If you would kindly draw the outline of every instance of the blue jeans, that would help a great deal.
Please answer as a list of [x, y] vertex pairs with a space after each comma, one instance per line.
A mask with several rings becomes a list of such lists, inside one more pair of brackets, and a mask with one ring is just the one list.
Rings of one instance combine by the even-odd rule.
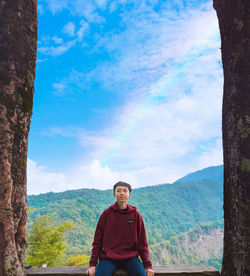
[[128, 272], [129, 276], [146, 276], [145, 270], [143, 265], [140, 260], [136, 257], [133, 257], [128, 259], [120, 261], [115, 261], [108, 259], [103, 258], [105, 259], [100, 260], [96, 269], [96, 276], [112, 276], [115, 271], [119, 268], [120, 268]]

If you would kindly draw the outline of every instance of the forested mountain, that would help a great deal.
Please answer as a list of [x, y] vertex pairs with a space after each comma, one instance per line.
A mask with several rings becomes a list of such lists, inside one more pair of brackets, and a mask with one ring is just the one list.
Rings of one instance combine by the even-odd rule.
[[223, 183], [223, 165], [218, 165], [220, 166], [214, 166], [203, 169], [187, 175], [183, 177], [176, 181], [177, 182], [196, 181], [202, 180], [204, 179], [208, 179], [216, 181], [220, 183]]
[[[173, 240], [175, 236], [194, 228], [197, 227], [202, 223], [213, 223], [223, 217], [223, 206], [222, 183], [210, 180], [206, 176], [203, 180], [191, 181], [178, 181], [173, 184], [165, 184], [154, 186], [150, 186], [132, 190], [132, 195], [128, 203], [137, 207], [144, 219], [147, 231], [148, 240], [153, 252], [160, 247], [172, 237]], [[101, 191], [94, 189], [81, 189], [56, 193], [49, 193], [36, 196], [28, 196], [28, 205], [33, 207], [34, 211], [30, 216], [30, 221], [40, 215], [49, 215], [59, 222], [70, 220], [74, 222], [75, 226], [68, 235], [68, 254], [90, 254], [91, 246], [95, 227], [98, 219], [102, 211], [111, 205], [114, 201], [112, 190]], [[176, 258], [172, 257], [171, 260], [176, 263]], [[220, 166], [216, 169], [221, 170]]]
[[201, 224], [194, 228], [165, 240], [150, 246], [150, 254], [152, 261], [154, 265], [169, 264], [208, 264], [213, 265], [220, 270], [223, 251], [223, 233], [224, 235], [223, 226], [223, 218], [213, 223], [207, 224]]

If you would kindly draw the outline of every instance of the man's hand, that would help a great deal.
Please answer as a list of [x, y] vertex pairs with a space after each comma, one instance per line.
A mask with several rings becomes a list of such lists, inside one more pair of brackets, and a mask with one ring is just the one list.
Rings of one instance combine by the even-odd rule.
[[154, 270], [150, 269], [146, 269], [146, 276], [154, 276]]
[[96, 266], [94, 266], [90, 267], [87, 271], [87, 275], [91, 276], [95, 276], [96, 270]]

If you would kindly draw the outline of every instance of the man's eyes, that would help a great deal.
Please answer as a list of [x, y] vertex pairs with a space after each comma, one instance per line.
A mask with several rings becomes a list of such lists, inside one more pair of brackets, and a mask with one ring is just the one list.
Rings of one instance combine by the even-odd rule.
[[[123, 190], [124, 193], [128, 193], [128, 190]], [[117, 192], [122, 192], [122, 190], [117, 190]]]

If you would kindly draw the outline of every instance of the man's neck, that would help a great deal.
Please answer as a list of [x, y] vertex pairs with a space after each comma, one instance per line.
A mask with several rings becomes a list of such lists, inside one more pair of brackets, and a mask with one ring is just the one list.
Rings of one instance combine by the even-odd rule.
[[127, 208], [127, 203], [118, 203], [117, 201], [117, 204], [119, 208], [119, 209], [123, 210]]

